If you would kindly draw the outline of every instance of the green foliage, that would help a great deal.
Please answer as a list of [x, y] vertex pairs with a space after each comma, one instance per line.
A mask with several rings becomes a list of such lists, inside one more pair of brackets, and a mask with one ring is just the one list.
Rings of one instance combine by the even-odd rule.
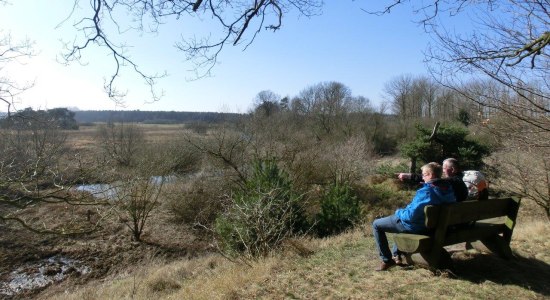
[[410, 201], [415, 193], [414, 189], [410, 189], [402, 182], [394, 178], [370, 184], [363, 189], [357, 188], [358, 195], [360, 195], [361, 211], [361, 221], [371, 223], [376, 218], [393, 214], [397, 208], [406, 206]]
[[471, 119], [470, 115], [468, 111], [464, 109], [460, 109], [459, 113], [458, 114], [457, 120], [465, 126], [469, 126], [471, 123]]
[[398, 173], [404, 172], [408, 172], [408, 166], [403, 163], [401, 163], [397, 165], [393, 165], [389, 163], [384, 163], [379, 165], [375, 168], [374, 173], [378, 175], [381, 175], [387, 178], [395, 178], [395, 174]]
[[388, 132], [384, 132], [380, 133], [378, 132], [372, 136], [372, 141], [374, 145], [374, 150], [376, 153], [383, 154], [391, 154], [395, 153], [395, 149], [397, 148], [397, 141], [395, 137], [389, 135]]
[[480, 169], [483, 165], [483, 158], [490, 154], [490, 149], [486, 146], [478, 142], [467, 138], [469, 131], [464, 127], [453, 125], [439, 127], [435, 138], [430, 141], [431, 129], [417, 125], [417, 138], [409, 143], [402, 145], [401, 152], [404, 156], [412, 159], [416, 159], [422, 164], [434, 161], [441, 162], [446, 158], [451, 157], [458, 159], [464, 169]]
[[230, 254], [243, 253], [249, 256], [262, 256], [267, 254], [273, 249], [279, 246], [284, 239], [294, 234], [301, 219], [302, 210], [299, 206], [300, 197], [293, 192], [291, 182], [286, 172], [280, 170], [273, 159], [255, 162], [253, 173], [247, 180], [243, 189], [234, 193], [230, 200], [231, 204], [225, 213], [216, 219], [214, 230], [218, 236], [222, 250]]
[[318, 222], [316, 226], [317, 231], [320, 236], [326, 236], [340, 233], [349, 228], [359, 219], [360, 212], [358, 200], [351, 187], [347, 183], [341, 184], [336, 183], [329, 186], [321, 199], [321, 212], [317, 215]]

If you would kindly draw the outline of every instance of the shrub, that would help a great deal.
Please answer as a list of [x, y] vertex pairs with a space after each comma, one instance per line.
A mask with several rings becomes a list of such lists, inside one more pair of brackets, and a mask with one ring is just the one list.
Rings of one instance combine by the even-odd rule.
[[223, 199], [222, 195], [224, 190], [223, 186], [224, 182], [218, 178], [201, 174], [183, 184], [175, 185], [166, 190], [167, 203], [170, 211], [174, 216], [177, 221], [181, 221], [185, 223], [207, 227], [211, 226], [217, 217], [223, 210]]
[[253, 173], [248, 179], [243, 189], [235, 192], [230, 198], [230, 205], [225, 213], [217, 218], [214, 229], [220, 242], [221, 249], [229, 254], [243, 253], [249, 256], [263, 256], [267, 254], [273, 249], [281, 245], [284, 239], [296, 233], [301, 217], [301, 210], [299, 203], [301, 196], [295, 194], [292, 190], [292, 186], [287, 174], [279, 168], [273, 160], [263, 160], [255, 163]]
[[351, 187], [347, 183], [340, 184], [336, 183], [329, 186], [321, 199], [321, 211], [317, 217], [318, 221], [316, 227], [317, 231], [320, 236], [326, 236], [343, 232], [346, 229], [351, 227], [359, 218], [360, 213], [358, 200]]
[[417, 128], [417, 139], [401, 146], [401, 152], [404, 156], [409, 158], [422, 164], [432, 162], [441, 162], [446, 158], [453, 157], [459, 160], [464, 169], [480, 169], [483, 165], [483, 158], [490, 154], [490, 149], [486, 146], [474, 140], [468, 138], [469, 131], [466, 128], [454, 125], [440, 127], [434, 139], [430, 140], [432, 130], [419, 125]]
[[323, 154], [320, 163], [326, 165], [330, 181], [345, 185], [345, 184], [355, 182], [364, 176], [364, 172], [369, 169], [369, 164], [372, 153], [372, 146], [363, 139], [358, 137], [353, 137], [343, 141], [330, 143], [322, 148]]
[[407, 172], [409, 167], [405, 164], [403, 163], [397, 164], [399, 165], [394, 165], [390, 163], [384, 163], [379, 165], [374, 169], [374, 173], [383, 177], [388, 178], [394, 178], [396, 177], [396, 173]]
[[382, 216], [392, 215], [396, 208], [405, 206], [412, 198], [415, 192], [416, 191], [408, 189], [397, 179], [386, 179], [386, 180], [377, 184], [371, 184], [361, 191], [361, 202], [364, 203], [361, 214], [363, 219], [363, 221], [370, 222], [376, 218]]
[[131, 123], [129, 124], [120, 123], [120, 124], [109, 123], [109, 124], [100, 126], [98, 129], [98, 137], [100, 145], [106, 155], [116, 161], [120, 166], [131, 166], [135, 161], [139, 150], [144, 144], [145, 139], [143, 130], [136, 125]]
[[117, 203], [122, 215], [122, 219], [127, 227], [131, 230], [134, 240], [141, 241], [141, 236], [152, 211], [157, 207], [159, 203], [158, 199], [161, 193], [163, 185], [163, 181], [159, 184], [149, 179], [145, 179], [135, 178], [137, 179], [132, 179], [120, 186], [117, 191]]
[[172, 140], [168, 141], [160, 141], [143, 145], [139, 153], [135, 158], [136, 168], [141, 174], [155, 176], [171, 174], [183, 175], [196, 172], [199, 168], [202, 160], [202, 156], [195, 148], [184, 141], [180, 140]]

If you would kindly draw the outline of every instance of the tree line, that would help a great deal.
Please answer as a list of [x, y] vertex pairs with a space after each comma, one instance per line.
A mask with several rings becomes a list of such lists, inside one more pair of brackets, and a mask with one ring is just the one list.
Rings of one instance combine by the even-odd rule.
[[108, 122], [124, 122], [143, 123], [166, 124], [176, 124], [196, 122], [215, 123], [219, 123], [225, 121], [232, 121], [237, 120], [240, 114], [234, 113], [202, 112], [190, 112], [168, 111], [144, 111], [138, 110], [126, 111], [104, 110], [84, 110], [80, 111], [75, 111], [75, 120], [79, 123]]
[[65, 108], [57, 108], [46, 110], [35, 110], [30, 107], [12, 114], [6, 115], [8, 116], [0, 120], [0, 126], [3, 128], [22, 130], [31, 130], [34, 128], [42, 128], [46, 127], [73, 130], [78, 130], [79, 128], [77, 121], [75, 119], [75, 113]]

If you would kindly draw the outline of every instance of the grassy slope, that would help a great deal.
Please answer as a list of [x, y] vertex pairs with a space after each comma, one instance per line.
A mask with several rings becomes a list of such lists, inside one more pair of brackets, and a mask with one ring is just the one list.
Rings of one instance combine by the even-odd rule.
[[550, 276], [550, 224], [546, 221], [525, 220], [515, 231], [512, 247], [519, 257], [513, 261], [506, 261], [492, 255], [471, 250], [453, 252], [457, 274], [445, 273], [434, 274], [426, 269], [396, 267], [387, 272], [377, 272], [373, 271], [379, 263], [370, 229], [358, 230], [327, 239], [302, 240], [298, 243], [313, 252], [309, 255], [299, 255], [296, 247], [289, 244], [279, 255], [254, 262], [233, 263], [220, 256], [212, 256], [180, 261], [167, 265], [159, 265], [152, 261], [126, 275], [101, 282], [95, 282], [71, 291], [50, 290], [42, 294], [42, 298], [61, 299], [254, 299], [258, 298], [293, 299], [317, 299], [321, 298], [342, 299], [420, 298], [437, 299], [541, 299], [550, 297], [550, 286], [547, 281]]

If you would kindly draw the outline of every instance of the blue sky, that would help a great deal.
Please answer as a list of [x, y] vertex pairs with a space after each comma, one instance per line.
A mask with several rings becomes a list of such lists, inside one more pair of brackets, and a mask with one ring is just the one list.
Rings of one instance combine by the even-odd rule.
[[[309, 18], [287, 15], [283, 21], [283, 26], [278, 32], [262, 31], [251, 46], [244, 51], [242, 46], [226, 47], [212, 73], [212, 77], [189, 81], [193, 77], [192, 66], [173, 46], [180, 36], [193, 34], [203, 27], [198, 20], [187, 19], [162, 26], [158, 35], [143, 35], [129, 34], [124, 37], [127, 44], [132, 46], [129, 53], [146, 73], [166, 72], [170, 75], [158, 81], [157, 90], [163, 90], [165, 95], [160, 101], [149, 104], [150, 96], [142, 81], [129, 70], [124, 71], [118, 87], [129, 92], [124, 106], [117, 105], [103, 94], [103, 78], [109, 76], [114, 66], [104, 50], [96, 47], [84, 51], [85, 66], [74, 64], [67, 67], [56, 63], [56, 57], [62, 49], [60, 39], [71, 40], [76, 33], [70, 20], [57, 27], [70, 13], [73, 0], [16, 0], [13, 4], [0, 8], [0, 28], [3, 34], [10, 33], [14, 39], [28, 38], [36, 42], [35, 49], [40, 53], [23, 65], [11, 65], [5, 72], [20, 81], [34, 81], [36, 85], [17, 99], [16, 108], [21, 109], [30, 106], [34, 108], [75, 107], [82, 109], [119, 109], [245, 112], [249, 109], [257, 93], [263, 90], [270, 90], [282, 96], [295, 96], [306, 87], [323, 81], [338, 81], [349, 87], [354, 96], [366, 96], [375, 106], [386, 100], [382, 96], [384, 84], [395, 77], [404, 74], [422, 75], [427, 73], [423, 60], [423, 52], [428, 45], [429, 37], [418, 25], [412, 22], [413, 17], [407, 7], [396, 9], [389, 15], [379, 17], [365, 13], [361, 8], [366, 6], [360, 1], [327, 1], [320, 16]], [[88, 1], [82, 1], [82, 6], [88, 5]]]

